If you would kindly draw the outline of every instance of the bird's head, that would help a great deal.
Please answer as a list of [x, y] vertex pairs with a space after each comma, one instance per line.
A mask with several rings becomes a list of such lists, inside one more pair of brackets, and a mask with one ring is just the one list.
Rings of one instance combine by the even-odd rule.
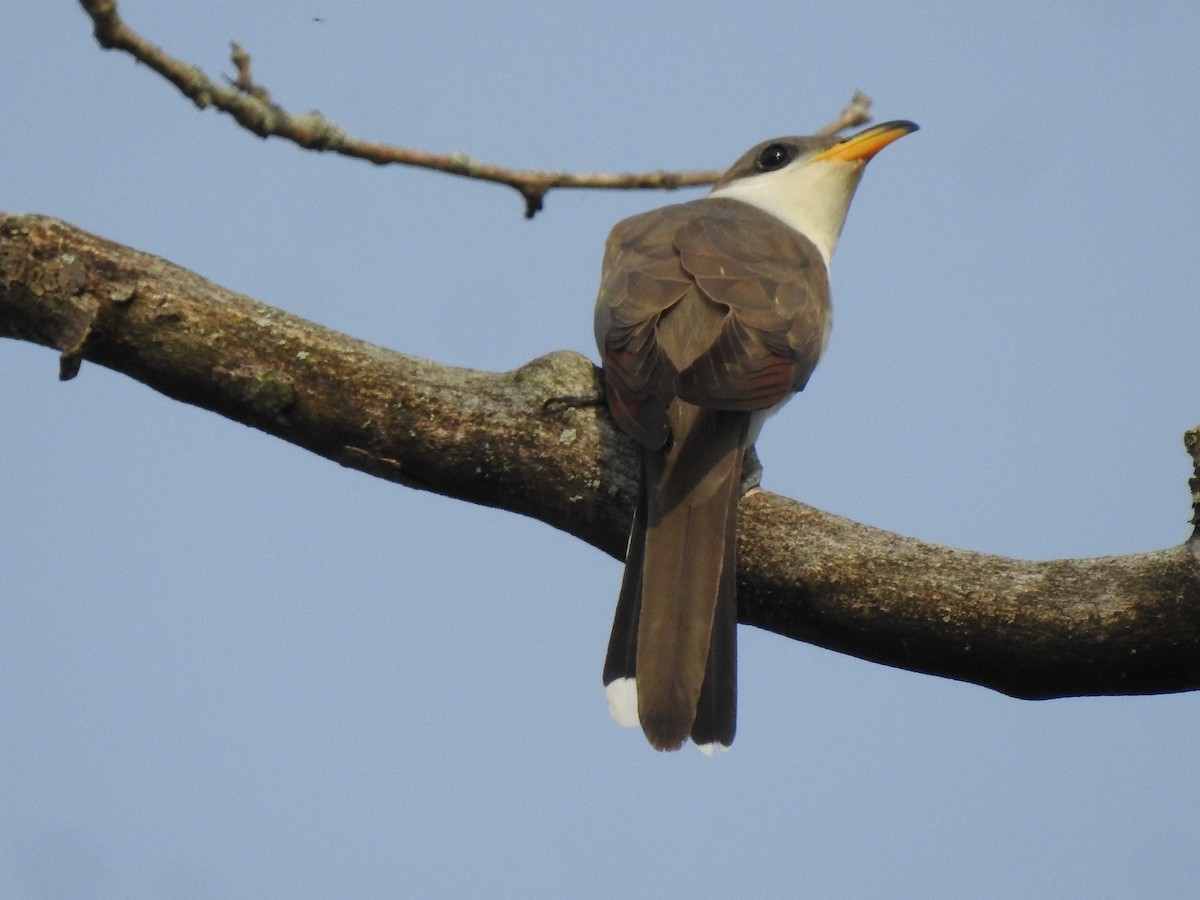
[[777, 217], [807, 237], [815, 244], [827, 266], [841, 231], [850, 202], [867, 162], [888, 144], [916, 130], [918, 126], [910, 121], [896, 120], [873, 126], [846, 138], [805, 136], [776, 138], [759, 144], [745, 153], [721, 178], [708, 197], [734, 199], [751, 204]]

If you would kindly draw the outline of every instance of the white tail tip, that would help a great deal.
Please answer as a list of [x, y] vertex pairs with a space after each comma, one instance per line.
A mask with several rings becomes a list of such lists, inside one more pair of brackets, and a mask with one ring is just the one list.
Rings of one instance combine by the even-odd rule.
[[624, 727], [635, 727], [639, 725], [636, 679], [632, 678], [619, 678], [608, 684], [605, 688], [610, 714], [614, 721]]

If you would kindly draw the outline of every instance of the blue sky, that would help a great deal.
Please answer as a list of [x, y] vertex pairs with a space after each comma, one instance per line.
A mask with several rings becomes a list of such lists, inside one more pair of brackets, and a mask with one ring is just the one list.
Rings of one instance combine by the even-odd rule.
[[[62, 385], [54, 352], [7, 340], [0, 348], [0, 796], [0, 896], [22, 898], [795, 896], [925, 898], [1184, 896], [1200, 879], [1200, 701], [1194, 696], [1018, 702], [975, 687], [889, 669], [741, 628], [739, 741], [721, 758], [659, 753], [608, 720], [598, 677], [621, 565], [542, 524], [373, 481], [92, 365]], [[833, 261], [835, 325], [829, 351], [806, 391], [763, 432], [764, 486], [847, 517], [935, 542], [1027, 558], [1120, 554], [1176, 544], [1187, 536], [1189, 466], [1180, 434], [1200, 421], [1195, 392], [1198, 88], [1194, 65], [1200, 14], [1196, 3], [642, 4], [175, 2], [123, 1], [125, 20], [169, 52], [227, 74], [229, 39], [251, 51], [256, 77], [290, 110], [317, 109], [356, 135], [519, 166], [608, 171], [724, 167], [757, 140], [823, 125], [858, 87], [873, 95], [878, 118], [911, 118], [923, 127], [872, 162]], [[555, 192], [532, 223], [512, 191], [426, 172], [374, 167], [254, 138], [211, 111], [199, 112], [144, 67], [95, 45], [84, 13], [64, 1], [8, 4], [0, 210], [45, 213], [186, 266], [223, 285], [374, 343], [452, 364], [502, 371], [559, 347], [594, 355], [590, 323], [603, 239], [618, 218], [695, 194]]]

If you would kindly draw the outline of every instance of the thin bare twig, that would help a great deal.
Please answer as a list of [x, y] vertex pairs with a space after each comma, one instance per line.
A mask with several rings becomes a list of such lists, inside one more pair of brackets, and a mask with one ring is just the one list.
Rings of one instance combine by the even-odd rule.
[[837, 118], [814, 133], [823, 136], [833, 136], [846, 129], [871, 122], [869, 110], [872, 100], [870, 96], [860, 90], [856, 90], [850, 101]]
[[[95, 38], [102, 48], [122, 50], [164, 77], [201, 109], [210, 106], [232, 116], [241, 126], [261, 137], [276, 136], [310, 150], [327, 151], [380, 164], [403, 164], [506, 185], [520, 192], [525, 204], [525, 217], [532, 218], [542, 207], [546, 193], [553, 188], [668, 190], [712, 184], [723, 174], [718, 170], [633, 173], [576, 173], [553, 170], [520, 170], [487, 163], [463, 153], [440, 154], [355, 138], [325, 119], [318, 111], [292, 114], [271, 100], [268, 90], [255, 82], [250, 72], [250, 56], [237, 42], [231, 42], [231, 58], [238, 75], [223, 85], [210, 79], [200, 68], [176, 59], [128, 27], [120, 18], [116, 0], [79, 0], [93, 21]], [[858, 91], [836, 120], [820, 129], [819, 134], [831, 135], [868, 120], [869, 97]]]
[[239, 90], [261, 101], [269, 102], [270, 98], [269, 93], [265, 88], [255, 82], [251, 73], [249, 55], [240, 44], [235, 41], [230, 41], [231, 61], [237, 70], [237, 79], [229, 79], [230, 83]]

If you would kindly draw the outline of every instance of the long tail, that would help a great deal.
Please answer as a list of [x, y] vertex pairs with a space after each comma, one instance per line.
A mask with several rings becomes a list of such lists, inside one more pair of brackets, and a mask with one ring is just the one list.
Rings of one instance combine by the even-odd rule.
[[633, 708], [651, 745], [661, 750], [678, 749], [689, 735], [707, 752], [715, 745], [728, 746], [734, 738], [736, 715], [736, 516], [748, 415], [680, 406], [672, 424], [675, 439], [667, 452], [643, 452], [643, 496], [636, 513], [604, 676], [614, 717], [624, 724], [633, 724]]

